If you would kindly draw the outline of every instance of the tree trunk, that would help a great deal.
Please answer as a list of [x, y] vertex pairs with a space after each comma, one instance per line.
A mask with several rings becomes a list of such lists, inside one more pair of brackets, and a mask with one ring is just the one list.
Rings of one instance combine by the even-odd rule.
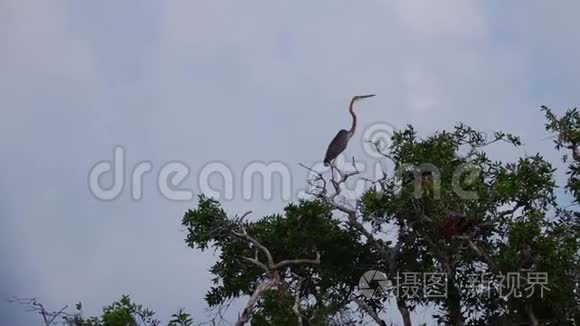
[[465, 320], [463, 315], [461, 311], [461, 301], [460, 294], [455, 285], [455, 278], [453, 274], [448, 281], [448, 296], [447, 301], [449, 317], [449, 321], [451, 325], [456, 326], [465, 326]]
[[404, 326], [412, 326], [410, 315], [409, 311], [406, 305], [404, 300], [400, 299], [397, 300], [397, 305], [402, 317]]
[[257, 302], [261, 296], [264, 292], [277, 286], [277, 283], [271, 280], [267, 280], [260, 284], [259, 284], [250, 298], [245, 308], [235, 324], [237, 326], [242, 326], [246, 324], [250, 320], [252, 316], [254, 307]]
[[450, 324], [456, 326], [464, 326], [465, 323], [463, 315], [462, 315], [460, 306], [454, 306], [456, 305], [448, 307], [450, 308], [449, 314]]

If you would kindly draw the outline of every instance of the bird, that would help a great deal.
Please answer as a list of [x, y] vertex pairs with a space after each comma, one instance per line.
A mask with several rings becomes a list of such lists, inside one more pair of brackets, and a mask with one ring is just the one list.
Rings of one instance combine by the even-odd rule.
[[454, 212], [449, 212], [441, 221], [438, 226], [440, 233], [447, 237], [457, 236], [462, 234], [469, 233], [474, 229], [476, 225], [474, 221], [468, 218], [464, 215], [460, 213]]
[[352, 117], [352, 125], [349, 131], [344, 129], [340, 130], [328, 146], [323, 163], [324, 163], [324, 166], [328, 166], [332, 164], [335, 159], [344, 151], [347, 146], [348, 142], [353, 135], [356, 129], [357, 117], [354, 112], [354, 103], [362, 99], [363, 99], [375, 96], [375, 94], [371, 94], [365, 95], [354, 96], [350, 102], [349, 111]]

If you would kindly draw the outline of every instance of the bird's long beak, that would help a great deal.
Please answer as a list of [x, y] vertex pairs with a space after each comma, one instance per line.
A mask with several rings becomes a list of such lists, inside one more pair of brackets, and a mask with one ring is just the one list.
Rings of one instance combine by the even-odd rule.
[[352, 98], [351, 103], [353, 103], [362, 99], [363, 99], [375, 96], [375, 94], [368, 94], [370, 95], [365, 95], [355, 96]]
[[356, 101], [367, 98], [375, 96], [375, 94], [370, 94], [368, 95], [364, 95], [356, 96], [352, 99], [355, 101]]

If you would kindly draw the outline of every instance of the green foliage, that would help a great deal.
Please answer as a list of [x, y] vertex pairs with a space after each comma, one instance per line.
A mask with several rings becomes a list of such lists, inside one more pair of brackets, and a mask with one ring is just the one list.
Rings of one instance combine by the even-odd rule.
[[[580, 179], [579, 181], [580, 172], [580, 114], [576, 108], [567, 111], [562, 117], [558, 118], [549, 108], [542, 106], [542, 110], [545, 114], [546, 120], [545, 129], [556, 134], [556, 138], [554, 140], [555, 146], [557, 150], [566, 149], [571, 151], [573, 159], [569, 165], [567, 173], [569, 177], [567, 185], [568, 190], [574, 195], [577, 203], [580, 203]], [[563, 161], [567, 163], [569, 155], [566, 152], [563, 156]]]
[[[440, 132], [424, 140], [419, 139], [411, 127], [395, 134], [389, 155], [399, 169], [398, 179], [387, 180], [381, 184], [381, 191], [368, 191], [362, 198], [362, 216], [378, 229], [393, 224], [401, 228], [411, 228], [419, 237], [408, 236], [407, 232], [399, 233], [399, 240], [404, 242], [399, 269], [411, 271], [437, 271], [449, 273], [451, 280], [449, 298], [440, 303], [449, 308], [453, 297], [458, 297], [457, 306], [461, 302], [461, 310], [467, 311], [472, 323], [477, 324], [497, 318], [498, 312], [507, 309], [502, 318], [506, 320], [527, 320], [526, 308], [531, 306], [541, 320], [557, 324], [577, 318], [578, 302], [574, 295], [575, 275], [579, 260], [578, 219], [569, 218], [566, 226], [553, 222], [556, 203], [554, 173], [555, 169], [538, 154], [520, 159], [514, 163], [495, 162], [488, 159], [482, 148], [498, 141], [504, 141], [516, 146], [522, 144], [517, 137], [500, 132], [495, 133], [493, 139], [487, 140], [484, 134], [460, 124], [453, 132]], [[466, 283], [466, 275], [476, 271], [494, 273], [536, 271], [549, 273], [549, 284], [553, 287], [542, 299], [537, 295], [531, 298], [510, 298], [506, 302], [495, 290], [491, 299], [469, 297], [463, 292], [460, 298], [452, 293]], [[463, 248], [460, 239], [447, 239], [441, 235], [437, 226], [451, 211], [460, 213], [477, 226], [468, 235], [471, 240], [489, 253], [490, 259], [484, 259]], [[453, 173], [463, 166], [476, 166], [480, 173], [468, 183], [460, 177], [456, 183], [464, 189], [477, 193], [475, 201], [462, 199], [453, 188]], [[433, 180], [428, 184], [432, 192], [422, 190], [417, 198], [417, 169], [425, 168], [426, 161], [439, 169], [441, 180]], [[454, 323], [449, 314], [438, 316], [441, 322]], [[577, 122], [577, 113], [567, 114], [563, 120]], [[438, 187], [441, 194], [440, 198], [432, 198]], [[412, 299], [411, 303], [425, 303], [420, 299]], [[495, 266], [489, 266], [488, 260], [495, 262]], [[481, 263], [488, 264], [482, 270]], [[406, 163], [412, 167], [404, 169]], [[419, 178], [419, 186], [424, 181]], [[576, 123], [574, 133], [578, 131]], [[486, 310], [483, 315], [477, 313]]]
[[193, 319], [192, 319], [190, 314], [183, 311], [183, 309], [179, 309], [177, 313], [176, 313], [171, 316], [172, 318], [168, 324], [168, 326], [189, 326], [193, 325]]
[[231, 233], [232, 223], [227, 218], [226, 214], [220, 206], [219, 202], [200, 194], [199, 199], [198, 206], [194, 211], [190, 210], [185, 214], [182, 220], [182, 225], [186, 226], [188, 231], [186, 241], [187, 245], [193, 249], [198, 248], [203, 251], [211, 245], [215, 247], [219, 247], [223, 244], [231, 240], [232, 236]]
[[[293, 265], [283, 269], [280, 274], [287, 279], [296, 274], [304, 279], [301, 296], [318, 298], [318, 305], [303, 313], [312, 315], [315, 311], [323, 309], [330, 310], [340, 309], [340, 302], [352, 292], [358, 283], [361, 273], [375, 266], [376, 260], [365, 245], [360, 242], [359, 235], [350, 229], [340, 227], [340, 222], [333, 219], [331, 207], [318, 201], [301, 201], [296, 204], [290, 204], [284, 209], [285, 214], [266, 216], [254, 222], [242, 222], [249, 234], [269, 250], [275, 261], [279, 261], [306, 258], [314, 258], [318, 251], [321, 261], [325, 261], [323, 269], [310, 265]], [[242, 257], [255, 257], [256, 251], [246, 240], [232, 235], [233, 223], [225, 221], [225, 213], [216, 201], [200, 195], [197, 209], [186, 212], [182, 221], [188, 232], [186, 240], [190, 247], [206, 248], [211, 245], [220, 250], [220, 258], [210, 270], [215, 277], [214, 284], [206, 296], [206, 300], [210, 306], [224, 304], [227, 300], [252, 293], [257, 284], [264, 278], [264, 271]], [[262, 316], [268, 316], [273, 320], [284, 317], [282, 312], [270, 311], [275, 305], [262, 304]], [[266, 261], [264, 254], [258, 250], [258, 258], [262, 261]], [[217, 221], [214, 226], [209, 221]], [[273, 300], [272, 294], [268, 297]]]
[[298, 325], [297, 317], [292, 310], [294, 303], [294, 299], [287, 291], [271, 290], [265, 293], [256, 313], [252, 319], [252, 326], [265, 326], [288, 325]]
[[[75, 305], [76, 313], [63, 317], [65, 325], [76, 326], [155, 326], [160, 325], [160, 321], [154, 318], [155, 313], [139, 304], [134, 303], [128, 295], [124, 295], [118, 300], [103, 308], [103, 314], [99, 317], [83, 317], [82, 306], [81, 302]], [[181, 324], [169, 324], [172, 326]]]
[[139, 304], [133, 303], [128, 295], [123, 295], [119, 301], [117, 301], [110, 305], [103, 308], [103, 313], [102, 318], [104, 326], [125, 325], [138, 325], [140, 320], [143, 325], [150, 325], [152, 326], [157, 325], [161, 322], [153, 318], [155, 313]]

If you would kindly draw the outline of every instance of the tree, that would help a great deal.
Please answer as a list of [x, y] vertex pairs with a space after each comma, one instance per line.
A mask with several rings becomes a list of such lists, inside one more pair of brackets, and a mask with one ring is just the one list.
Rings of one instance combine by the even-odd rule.
[[[539, 154], [523, 157], [515, 162], [494, 161], [487, 157], [486, 148], [499, 142], [521, 147], [519, 137], [499, 131], [491, 137], [460, 123], [452, 131], [440, 131], [423, 140], [411, 126], [394, 134], [390, 148], [379, 153], [393, 164], [393, 171], [384, 171], [384, 178], [371, 181], [372, 187], [355, 203], [349, 203], [340, 196], [348, 178], [356, 177], [358, 171], [347, 173], [338, 168], [339, 180], [326, 180], [322, 174], [307, 167], [313, 177], [310, 181], [312, 199], [290, 204], [281, 215], [267, 216], [249, 223], [242, 218], [228, 218], [217, 201], [200, 196], [197, 208], [186, 213], [182, 222], [187, 228], [187, 244], [193, 248], [204, 250], [211, 246], [221, 253], [211, 271], [215, 284], [205, 298], [211, 307], [245, 295], [250, 295], [249, 303], [237, 323], [242, 325], [252, 317], [252, 323], [259, 325], [298, 325], [331, 324], [340, 317], [358, 312], [380, 325], [387, 325], [380, 315], [390, 302], [395, 301], [405, 325], [411, 325], [410, 315], [418, 305], [429, 305], [441, 309], [433, 315], [441, 322], [453, 325], [511, 324], [516, 323], [555, 325], [572, 324], [580, 322], [577, 282], [577, 270], [579, 265], [578, 212], [559, 208], [555, 194], [554, 167]], [[444, 277], [447, 286], [445, 296], [428, 296], [436, 289], [399, 293], [403, 286], [386, 290], [369, 300], [355, 285], [366, 270], [383, 270], [393, 279], [427, 273]], [[546, 108], [547, 129], [557, 133], [556, 149], [571, 149], [575, 161], [570, 164], [568, 188], [578, 199], [578, 163], [579, 120], [577, 110], [568, 111], [560, 120]], [[274, 260], [302, 262], [277, 267]], [[303, 259], [317, 255], [316, 262]], [[506, 286], [516, 282], [515, 290]], [[488, 280], [474, 278], [488, 275]]]
[[[248, 304], [240, 316], [238, 324], [244, 324], [254, 314], [258, 325], [280, 325], [280, 320], [325, 325], [329, 322], [328, 317], [340, 311], [349, 300], [347, 299], [355, 290], [362, 266], [372, 267], [374, 260], [353, 230], [340, 228], [338, 221], [333, 219], [330, 206], [318, 201], [303, 201], [286, 207], [284, 216], [280, 215], [267, 216], [256, 222], [249, 222], [245, 220], [248, 213], [239, 218], [228, 219], [219, 202], [201, 195], [197, 208], [186, 213], [182, 222], [188, 231], [186, 241], [189, 247], [205, 250], [210, 246], [220, 250], [220, 260], [211, 268], [216, 286], [212, 287], [205, 298], [210, 306], [222, 305], [230, 299], [245, 295], [251, 296]], [[325, 269], [319, 268], [321, 260], [325, 262]], [[259, 313], [253, 314], [257, 302]], [[306, 304], [313, 299], [314, 305]]]

